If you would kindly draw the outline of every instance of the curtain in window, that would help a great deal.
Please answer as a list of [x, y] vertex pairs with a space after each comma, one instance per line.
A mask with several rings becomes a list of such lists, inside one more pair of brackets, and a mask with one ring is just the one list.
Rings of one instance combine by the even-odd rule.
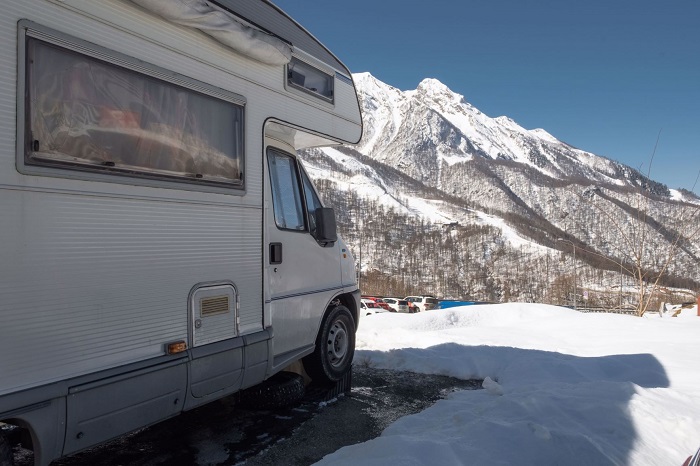
[[29, 46], [29, 103], [32, 136], [31, 157], [98, 166], [114, 167], [118, 169], [240, 183], [242, 152], [242, 107], [225, 101], [32, 39]]

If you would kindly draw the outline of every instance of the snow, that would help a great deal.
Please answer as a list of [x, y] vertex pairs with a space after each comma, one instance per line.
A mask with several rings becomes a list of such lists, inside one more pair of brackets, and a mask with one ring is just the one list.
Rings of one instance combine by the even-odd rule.
[[440, 210], [443, 202], [405, 195], [400, 200], [391, 194], [376, 171], [353, 158], [345, 155], [334, 149], [324, 148], [322, 150], [350, 168], [358, 174], [346, 181], [339, 179], [335, 179], [331, 170], [320, 169], [305, 163], [305, 167], [312, 179], [334, 179], [337, 189], [342, 191], [353, 190], [361, 196], [368, 199], [373, 199], [387, 208], [392, 208], [399, 212], [421, 218], [434, 223], [449, 223], [455, 221], [453, 216]]
[[[507, 116], [491, 118], [465, 100], [464, 96], [453, 91], [436, 79], [431, 78], [423, 79], [415, 90], [402, 91], [380, 81], [369, 73], [358, 73], [352, 75], [361, 99], [364, 127], [363, 139], [356, 149], [360, 152], [392, 166], [411, 152], [411, 144], [421, 144], [435, 151], [431, 156], [450, 165], [468, 161], [475, 155], [518, 162], [551, 178], [561, 179], [586, 177], [597, 183], [609, 183], [621, 186], [633, 184], [619, 174], [632, 169], [608, 158], [578, 149], [560, 140], [542, 128], [528, 130]], [[455, 136], [461, 139], [460, 146], [447, 145], [447, 151], [440, 148], [446, 141], [439, 129], [446, 122], [455, 129], [449, 132], [451, 138]], [[678, 199], [683, 193], [674, 192], [674, 199]], [[691, 199], [685, 201], [700, 203], [700, 199]]]
[[589, 314], [547, 305], [513, 303], [452, 308], [415, 314], [385, 314], [363, 319], [358, 330], [355, 363], [379, 368], [454, 376], [462, 379], [483, 378], [483, 390], [454, 392], [423, 412], [399, 419], [374, 440], [343, 448], [317, 463], [323, 465], [483, 465], [539, 464], [594, 465], [680, 465], [700, 444], [700, 371], [696, 360], [700, 350], [700, 320], [695, 309], [677, 318], [656, 316], [643, 318], [611, 314]]
[[561, 142], [556, 138], [548, 132], [542, 128], [535, 128], [537, 129], [530, 130], [529, 133], [538, 138], [555, 144], [560, 144]]
[[700, 200], [696, 197], [689, 196], [676, 189], [670, 189], [670, 198], [673, 200], [692, 203], [695, 204], [700, 204]]
[[525, 249], [529, 252], [540, 252], [545, 253], [551, 249], [526, 239], [521, 236], [501, 218], [481, 212], [477, 212], [477, 216], [483, 224], [487, 224], [492, 226], [501, 230], [503, 236], [513, 247], [517, 248], [519, 247]]
[[448, 155], [441, 153], [438, 154], [438, 159], [446, 163], [451, 166], [456, 164], [465, 162], [473, 160], [473, 156], [469, 155]]
[[520, 247], [530, 252], [547, 252], [549, 248], [537, 244], [521, 236], [501, 218], [478, 211], [468, 210], [461, 212], [453, 212], [441, 201], [421, 198], [402, 193], [399, 200], [390, 187], [386, 185], [376, 170], [352, 157], [332, 148], [321, 148], [324, 152], [336, 161], [343, 164], [352, 172], [357, 174], [347, 181], [336, 177], [332, 170], [318, 168], [308, 163], [304, 165], [312, 179], [333, 179], [336, 184], [336, 188], [342, 191], [353, 190], [364, 198], [376, 200], [379, 204], [387, 208], [392, 208], [401, 213], [424, 219], [432, 223], [443, 224], [454, 222], [468, 222], [467, 218], [470, 213], [475, 215], [481, 223], [490, 225], [501, 230], [504, 239], [515, 247]]
[[353, 78], [361, 94], [367, 99], [373, 102], [370, 105], [376, 113], [376, 119], [383, 123], [375, 127], [365, 127], [365, 133], [363, 139], [368, 138], [357, 147], [360, 151], [369, 153], [373, 151], [375, 147], [382, 146], [381, 138], [386, 137], [384, 130], [389, 127], [390, 140], [395, 138], [400, 128], [402, 112], [401, 109], [401, 104], [405, 97], [401, 91], [378, 80], [369, 73], [354, 73]]
[[[415, 94], [423, 94], [429, 98], [423, 101], [462, 132], [474, 145], [482, 150], [494, 159], [503, 153], [511, 154], [513, 159], [537, 169], [554, 178], [555, 174], [535, 165], [527, 156], [527, 151], [523, 146], [522, 138], [526, 136], [532, 138], [544, 140], [551, 143], [562, 144], [558, 140], [543, 130], [528, 131], [510, 118], [505, 116], [490, 118], [471, 105], [467, 103], [463, 96], [452, 91], [445, 85], [436, 79], [429, 78], [422, 80], [416, 90], [404, 93], [406, 99], [410, 98]], [[455, 159], [448, 159], [448, 163], [455, 163]]]

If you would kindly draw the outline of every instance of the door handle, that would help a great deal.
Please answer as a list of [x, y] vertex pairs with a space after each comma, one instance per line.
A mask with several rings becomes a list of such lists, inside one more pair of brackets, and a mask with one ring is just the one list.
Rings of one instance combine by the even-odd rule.
[[269, 258], [270, 264], [282, 264], [282, 243], [276, 242], [269, 244]]

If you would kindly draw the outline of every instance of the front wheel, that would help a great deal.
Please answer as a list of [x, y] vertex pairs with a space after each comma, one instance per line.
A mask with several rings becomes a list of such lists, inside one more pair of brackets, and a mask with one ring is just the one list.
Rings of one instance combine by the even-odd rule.
[[304, 368], [313, 381], [324, 383], [334, 383], [341, 379], [350, 368], [354, 354], [355, 344], [355, 325], [354, 320], [348, 308], [342, 305], [336, 305], [324, 318], [316, 340], [316, 346], [314, 352], [303, 359]]

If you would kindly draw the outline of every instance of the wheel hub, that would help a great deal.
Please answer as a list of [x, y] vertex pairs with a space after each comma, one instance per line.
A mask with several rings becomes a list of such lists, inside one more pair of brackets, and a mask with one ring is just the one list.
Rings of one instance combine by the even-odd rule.
[[329, 358], [329, 362], [335, 367], [340, 366], [348, 351], [348, 332], [346, 327], [341, 321], [336, 321], [331, 328], [327, 342], [327, 347]]

